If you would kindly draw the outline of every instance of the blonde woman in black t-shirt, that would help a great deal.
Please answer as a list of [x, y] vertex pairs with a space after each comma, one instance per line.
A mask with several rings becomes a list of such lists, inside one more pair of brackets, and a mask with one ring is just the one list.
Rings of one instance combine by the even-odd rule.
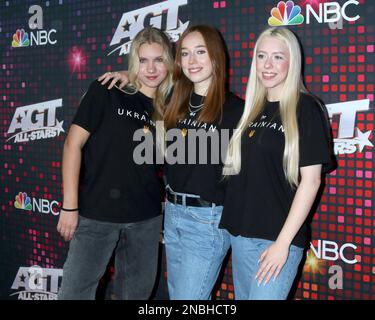
[[[115, 88], [108, 90], [97, 81], [93, 82], [81, 102], [64, 145], [63, 168], [64, 197], [57, 229], [63, 238], [70, 243], [67, 259], [63, 268], [63, 277], [58, 299], [94, 299], [98, 283], [105, 271], [110, 258], [115, 250], [116, 277], [124, 279], [125, 285], [119, 290], [117, 299], [149, 299], [156, 279], [159, 242], [162, 221], [161, 210], [161, 186], [156, 165], [152, 164], [136, 164], [133, 158], [133, 152], [137, 145], [133, 138], [135, 131], [153, 132], [154, 120], [160, 118], [164, 111], [165, 102], [172, 84], [172, 72], [173, 60], [170, 42], [166, 35], [156, 28], [145, 28], [134, 38], [129, 57], [129, 73], [130, 83], [124, 91]], [[79, 181], [80, 171], [83, 175]]]
[[262, 33], [256, 42], [246, 95], [245, 110], [239, 123], [237, 132], [233, 135], [228, 149], [227, 163], [223, 171], [228, 180], [228, 184], [223, 214], [220, 226], [229, 231], [231, 240], [233, 277], [236, 299], [286, 299], [296, 275], [298, 267], [302, 259], [304, 249], [308, 243], [306, 219], [311, 209], [321, 184], [321, 174], [331, 165], [331, 153], [327, 120], [322, 106], [307, 91], [303, 84], [301, 74], [301, 50], [296, 36], [286, 28], [269, 28]]

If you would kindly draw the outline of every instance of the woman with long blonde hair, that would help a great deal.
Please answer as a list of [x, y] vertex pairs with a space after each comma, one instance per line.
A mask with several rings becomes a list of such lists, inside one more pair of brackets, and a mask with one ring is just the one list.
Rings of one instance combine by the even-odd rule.
[[229, 231], [231, 240], [233, 276], [236, 299], [286, 299], [295, 277], [305, 248], [308, 243], [306, 219], [311, 209], [321, 183], [321, 173], [329, 169], [331, 162], [330, 140], [327, 120], [323, 107], [312, 95], [308, 94], [302, 80], [301, 69], [302, 63], [300, 45], [295, 35], [286, 28], [267, 28], [259, 37], [256, 43], [246, 93], [245, 109], [235, 133], [230, 142], [223, 174], [228, 178], [228, 184], [223, 214], [220, 226]]
[[160, 30], [153, 28], [145, 28], [134, 37], [129, 60], [129, 74], [131, 82], [123, 91], [116, 88], [108, 90], [97, 81], [93, 82], [81, 101], [65, 142], [63, 156], [63, 171], [64, 195], [57, 230], [66, 241], [70, 241], [68, 255], [63, 268], [64, 273], [58, 299], [64, 300], [95, 299], [96, 290], [99, 282], [114, 251], [115, 254], [116, 278], [124, 279], [125, 284], [119, 292], [118, 299], [149, 299], [156, 279], [159, 243], [162, 220], [161, 209], [161, 186], [156, 165], [136, 164], [132, 156], [137, 144], [133, 139], [134, 132], [140, 130], [153, 131], [154, 119], [160, 118], [172, 83], [171, 75], [173, 58], [169, 39]]

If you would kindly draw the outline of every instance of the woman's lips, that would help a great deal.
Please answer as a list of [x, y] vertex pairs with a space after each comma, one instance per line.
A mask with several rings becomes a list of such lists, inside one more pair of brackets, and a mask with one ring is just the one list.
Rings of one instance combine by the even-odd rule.
[[158, 79], [157, 78], [157, 76], [147, 76], [145, 77], [151, 81]]
[[203, 69], [200, 67], [196, 67], [198, 68], [190, 68], [188, 69], [189, 73], [193, 74], [196, 73], [197, 73]]
[[270, 80], [276, 77], [277, 74], [275, 73], [269, 73], [263, 72], [262, 75], [264, 79], [269, 80]]

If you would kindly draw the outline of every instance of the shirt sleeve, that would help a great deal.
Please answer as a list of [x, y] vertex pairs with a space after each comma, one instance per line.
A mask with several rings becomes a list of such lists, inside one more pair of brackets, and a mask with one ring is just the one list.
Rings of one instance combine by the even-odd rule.
[[77, 111], [72, 123], [77, 125], [92, 133], [100, 126], [106, 106], [106, 99], [108, 96], [109, 92], [106, 87], [101, 85], [96, 79], [94, 82], [92, 82], [87, 92], [83, 96], [80, 103]]
[[300, 139], [300, 167], [318, 164], [322, 164], [322, 171], [327, 172], [334, 168], [334, 160], [330, 127], [325, 107], [318, 104], [313, 97], [307, 96], [303, 96], [300, 103], [298, 113], [298, 120]]

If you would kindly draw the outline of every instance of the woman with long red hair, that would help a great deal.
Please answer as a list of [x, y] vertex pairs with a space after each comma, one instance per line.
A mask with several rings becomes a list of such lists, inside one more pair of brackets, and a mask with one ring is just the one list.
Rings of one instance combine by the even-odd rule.
[[[215, 163], [212, 151], [221, 153], [221, 139], [219, 144], [208, 143], [206, 149], [187, 150], [184, 164], [169, 164], [168, 152], [166, 156], [167, 198], [164, 222], [169, 294], [172, 299], [208, 299], [218, 276], [224, 258], [229, 247], [229, 238], [226, 232], [218, 228], [222, 212], [225, 193], [225, 181], [223, 181], [221, 171], [223, 164], [221, 160]], [[174, 91], [164, 117], [166, 129], [179, 129], [188, 147], [198, 130], [204, 130], [208, 134], [213, 133], [220, 137], [223, 130], [233, 131], [243, 111], [243, 101], [225, 90], [226, 63], [225, 48], [220, 34], [212, 27], [202, 25], [190, 27], [186, 30], [177, 44], [174, 73]], [[206, 152], [208, 162], [204, 163], [199, 162], [201, 152]], [[192, 153], [195, 153], [195, 163], [191, 163]]]

